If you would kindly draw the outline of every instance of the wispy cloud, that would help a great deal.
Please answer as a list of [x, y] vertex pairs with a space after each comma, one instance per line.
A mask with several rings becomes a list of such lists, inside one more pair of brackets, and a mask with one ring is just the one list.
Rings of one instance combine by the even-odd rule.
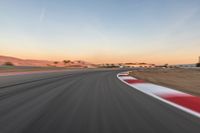
[[46, 14], [46, 8], [44, 8], [46, 7], [42, 8], [39, 19], [39, 22], [43, 22], [44, 19]]
[[[186, 29], [188, 25], [195, 17], [199, 12], [199, 8], [194, 8], [192, 9], [188, 8], [190, 9], [185, 9], [179, 14], [176, 19], [173, 20], [172, 23], [167, 26], [166, 25], [166, 30], [162, 34], [158, 35], [156, 41], [152, 41], [158, 45], [163, 45], [163, 50], [168, 50], [172, 52], [176, 51], [180, 49], [180, 45], [183, 49], [184, 46], [187, 47], [188, 41], [183, 38], [185, 33], [192, 32], [187, 29]], [[191, 34], [186, 34], [185, 38], [186, 37], [189, 37], [189, 35], [192, 36], [193, 34], [189, 33]], [[158, 48], [158, 52], [161, 51], [162, 51], [159, 46]], [[168, 44], [173, 44], [172, 43], [177, 45], [170, 45]], [[190, 30], [192, 30], [191, 28]], [[191, 43], [190, 45], [192, 45]]]
[[172, 27], [172, 31], [175, 32], [179, 29], [182, 28], [184, 28], [187, 23], [199, 12], [199, 8], [194, 8], [192, 9], [188, 9], [186, 13], [185, 13], [181, 16], [178, 18], [177, 19], [174, 23]]

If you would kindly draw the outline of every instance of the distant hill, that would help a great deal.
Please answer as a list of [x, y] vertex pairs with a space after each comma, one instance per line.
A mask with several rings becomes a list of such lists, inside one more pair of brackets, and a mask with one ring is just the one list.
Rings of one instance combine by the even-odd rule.
[[14, 57], [4, 56], [0, 56], [0, 65], [4, 65], [9, 62], [10, 63], [11, 63], [15, 66], [37, 66], [44, 67], [48, 66], [65, 67], [83, 67], [81, 68], [86, 67], [96, 67], [96, 65], [91, 63], [80, 60], [74, 61], [68, 61], [70, 60], [62, 61], [56, 61], [40, 60], [24, 59], [22, 59]]

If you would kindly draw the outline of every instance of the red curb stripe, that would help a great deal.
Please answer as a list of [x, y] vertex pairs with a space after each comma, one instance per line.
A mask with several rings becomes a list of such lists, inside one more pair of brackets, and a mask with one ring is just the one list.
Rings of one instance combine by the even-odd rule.
[[141, 80], [129, 79], [128, 79], [124, 80], [124, 81], [130, 84], [145, 83], [143, 82], [145, 81]]
[[182, 106], [192, 110], [196, 112], [200, 113], [200, 97], [190, 96], [160, 96], [163, 98], [167, 100]]
[[[146, 82], [142, 80], [139, 80], [126, 77], [123, 78], [123, 76], [127, 76], [129, 75], [124, 74], [120, 74], [118, 75], [118, 76], [120, 80], [124, 81], [132, 87], [147, 94], [149, 94], [153, 97], [177, 108], [191, 114], [196, 116], [200, 118], [200, 97], [196, 96], [194, 96], [178, 91], [172, 91], [173, 89], [168, 88], [162, 87], [162, 85], [159, 89], [159, 85], [155, 85], [155, 87], [144, 83]], [[133, 84], [138, 84], [136, 83], [141, 83], [142, 86], [139, 85], [139, 86]], [[145, 90], [146, 88], [151, 90]], [[122, 76], [122, 78], [120, 78], [120, 75]], [[158, 88], [158, 92], [157, 90]], [[156, 96], [158, 97], [155, 97]]]

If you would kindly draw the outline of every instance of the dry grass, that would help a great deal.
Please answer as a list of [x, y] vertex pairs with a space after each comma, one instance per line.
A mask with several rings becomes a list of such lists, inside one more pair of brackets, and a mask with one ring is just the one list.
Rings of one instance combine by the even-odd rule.
[[142, 79], [146, 81], [164, 86], [173, 88], [188, 93], [195, 95], [200, 96], [200, 69], [177, 69], [179, 68], [173, 69], [157, 69], [158, 68], [154, 69], [136, 70], [134, 70], [129, 74], [139, 79]]

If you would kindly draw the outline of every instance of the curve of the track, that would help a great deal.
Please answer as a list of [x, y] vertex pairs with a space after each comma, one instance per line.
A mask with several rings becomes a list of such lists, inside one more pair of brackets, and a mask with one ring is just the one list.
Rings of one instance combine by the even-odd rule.
[[[44, 78], [39, 80], [37, 76], [29, 76], [29, 80], [25, 82], [19, 79], [26, 77], [18, 75], [16, 79], [5, 77], [5, 79], [1, 77], [0, 87], [0, 133], [144, 133], [195, 133], [200, 132], [200, 120], [197, 118], [159, 101], [140, 92], [128, 86], [117, 79], [116, 74], [120, 71], [109, 71], [77, 72], [73, 74], [64, 73], [60, 74], [50, 74]], [[6, 80], [6, 83], [1, 81]]]

